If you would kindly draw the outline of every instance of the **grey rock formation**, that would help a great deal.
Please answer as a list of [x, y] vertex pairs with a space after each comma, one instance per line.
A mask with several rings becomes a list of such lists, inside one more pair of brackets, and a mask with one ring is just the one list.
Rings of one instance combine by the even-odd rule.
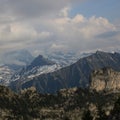
[[103, 69], [96, 70], [92, 73], [91, 78], [90, 90], [91, 89], [93, 89], [97, 91], [97, 92], [102, 91], [104, 91], [102, 90], [109, 92], [107, 91], [116, 92], [120, 90], [120, 72], [114, 71], [113, 69], [109, 68], [105, 68]]

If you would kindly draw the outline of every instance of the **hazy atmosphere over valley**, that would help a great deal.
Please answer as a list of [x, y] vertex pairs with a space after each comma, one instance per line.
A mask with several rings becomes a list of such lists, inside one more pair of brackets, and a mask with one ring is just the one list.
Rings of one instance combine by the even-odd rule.
[[70, 52], [74, 52], [95, 51], [99, 49], [101, 50], [110, 51], [119, 49], [120, 43], [120, 13], [119, 15], [120, 7], [120, 0], [18, 0], [0, 0], [0, 55], [6, 52], [16, 50], [22, 49], [26, 49], [30, 51], [34, 55], [43, 54], [47, 52], [50, 53], [55, 51]]

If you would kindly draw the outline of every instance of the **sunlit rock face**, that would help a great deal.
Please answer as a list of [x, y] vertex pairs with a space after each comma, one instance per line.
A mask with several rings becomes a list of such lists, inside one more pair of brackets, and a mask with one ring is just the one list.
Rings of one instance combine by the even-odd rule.
[[103, 69], [96, 70], [92, 73], [91, 78], [91, 83], [90, 88], [95, 90], [99, 92], [100, 91], [104, 91], [102, 90], [107, 91], [111, 91], [116, 92], [120, 90], [120, 72], [114, 71], [113, 69], [109, 68], [105, 68]]

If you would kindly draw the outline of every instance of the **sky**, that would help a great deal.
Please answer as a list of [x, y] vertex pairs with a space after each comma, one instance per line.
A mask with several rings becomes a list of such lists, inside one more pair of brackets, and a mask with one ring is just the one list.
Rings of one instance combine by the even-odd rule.
[[68, 52], [76, 52], [94, 51], [99, 49], [108, 51], [115, 50], [120, 48], [120, 13], [119, 15], [120, 7], [120, 0], [0, 0], [0, 54], [10, 51], [24, 49], [31, 51], [33, 55], [39, 54], [43, 54], [46, 52], [50, 53], [55, 51]]

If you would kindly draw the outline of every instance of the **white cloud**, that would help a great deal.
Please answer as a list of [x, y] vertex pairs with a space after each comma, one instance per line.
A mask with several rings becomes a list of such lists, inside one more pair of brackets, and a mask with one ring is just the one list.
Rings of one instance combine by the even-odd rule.
[[66, 46], [62, 45], [64, 44], [59, 45], [61, 44], [57, 44], [53, 43], [51, 46], [50, 50], [51, 48], [51, 52], [52, 50], [54, 53], [54, 49], [56, 51], [63, 51], [67, 49]]
[[81, 23], [82, 21], [82, 23], [86, 22], [86, 18], [82, 15], [79, 14], [77, 15], [72, 19], [73, 23]]
[[[53, 20], [52, 19], [51, 25], [53, 26], [52, 29], [57, 36], [58, 42], [57, 40], [57, 44], [62, 44], [68, 48], [70, 50], [80, 50], [92, 48], [94, 44], [94, 49], [96, 46], [96, 48], [101, 46], [102, 47], [100, 43], [104, 41], [108, 41], [106, 38], [106, 40], [102, 39], [102, 40], [95, 37], [96, 36], [105, 32], [112, 31], [113, 31], [117, 28], [114, 25], [109, 22], [106, 18], [98, 17], [99, 18], [92, 16], [94, 17], [86, 18], [82, 15], [79, 14], [72, 18], [68, 17], [57, 18]], [[108, 42], [107, 43], [108, 45], [109, 46]], [[53, 21], [53, 25], [52, 23]]]
[[[45, 50], [50, 51], [60, 50], [61, 51], [79, 51], [83, 51], [100, 48], [110, 48], [110, 46], [116, 46], [120, 45], [119, 27], [116, 27], [114, 24], [110, 23], [108, 19], [102, 17], [98, 17], [92, 16], [90, 18], [86, 18], [83, 14], [78, 14], [72, 17], [69, 16], [70, 11], [72, 6], [71, 7], [72, 0], [63, 0], [59, 1], [53, 0], [49, 1], [45, 0], [24, 0], [20, 1], [14, 0], [3, 0], [5, 1], [0, 0], [0, 52], [15, 49], [20, 49], [25, 48], [37, 51], [37, 53]], [[111, 32], [117, 32], [117, 34], [110, 35]], [[102, 37], [107, 33], [106, 37], [107, 36], [111, 36], [106, 38]], [[79, 3], [81, 0], [80, 1], [76, 0], [75, 1]]]
[[0, 14], [2, 15], [6, 14], [4, 15], [14, 16], [18, 17], [20, 20], [20, 18], [25, 19], [30, 18], [28, 19], [32, 18], [31, 19], [41, 16], [53, 14], [53, 15], [55, 14], [67, 5], [69, 4], [69, 0], [59, 0], [61, 1], [55, 0], [23, 0], [17, 1], [19, 0], [3, 0], [5, 1], [0, 0]]
[[70, 7], [66, 7], [61, 10], [59, 15], [63, 17], [67, 17], [69, 15]]

